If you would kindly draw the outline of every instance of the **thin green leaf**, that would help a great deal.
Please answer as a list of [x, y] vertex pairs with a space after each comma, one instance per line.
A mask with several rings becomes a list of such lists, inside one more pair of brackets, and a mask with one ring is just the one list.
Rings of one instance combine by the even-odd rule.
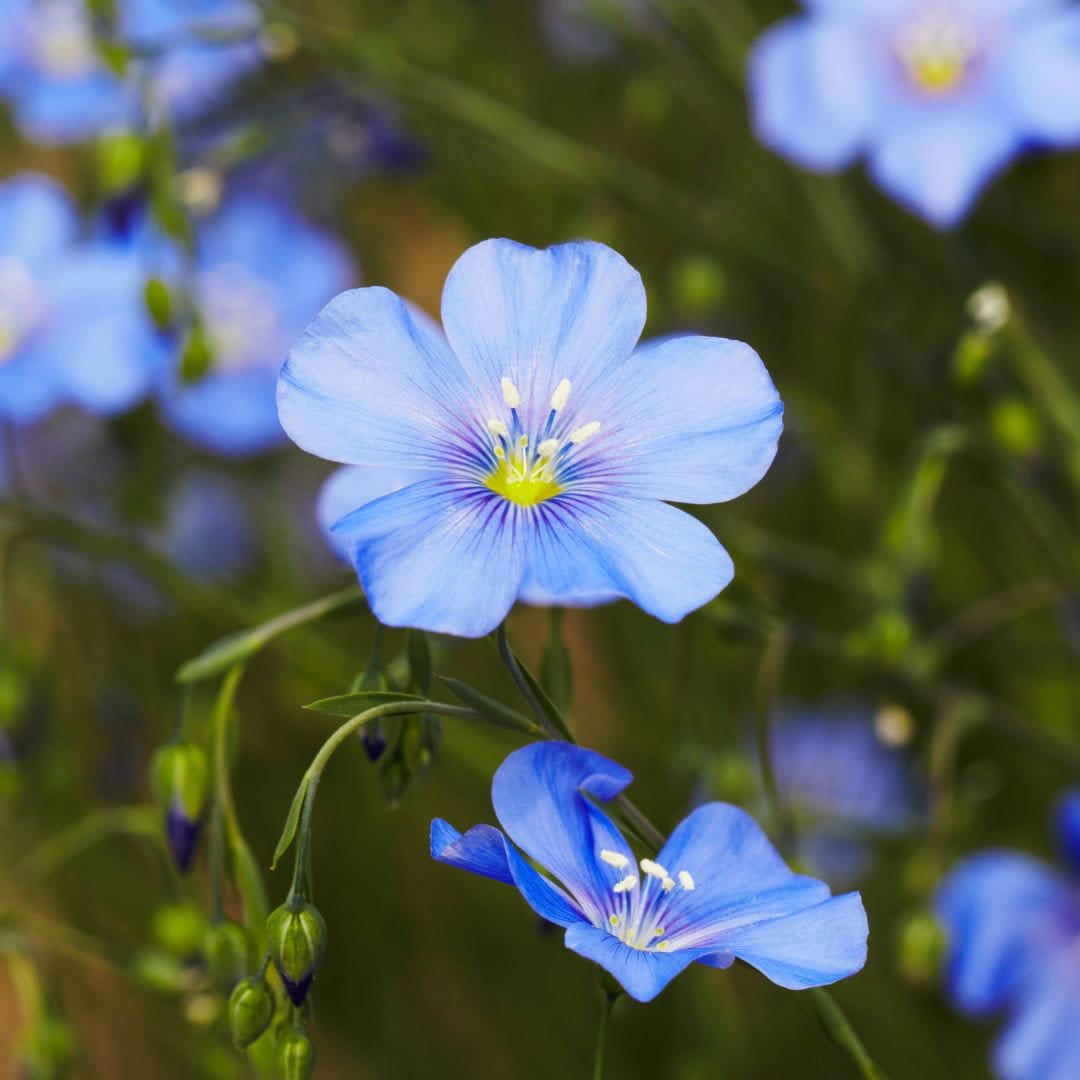
[[518, 660], [521, 673], [539, 702], [552, 725], [566, 740], [571, 742], [575, 741], [563, 716], [542, 687], [527, 668]]
[[527, 717], [513, 709], [481, 693], [470, 686], [458, 680], [440, 675], [436, 677], [463, 703], [473, 708], [485, 718], [497, 726], [534, 735], [539, 733], [539, 727]]
[[280, 838], [274, 852], [271, 863], [271, 870], [275, 869], [280, 859], [287, 851], [291, 845], [296, 833], [302, 808], [310, 785], [310, 774], [305, 773], [295, 794]]
[[424, 704], [428, 700], [423, 697], [413, 694], [388, 691], [371, 691], [346, 694], [318, 700], [305, 706], [307, 710], [330, 716], [351, 718], [379, 705], [410, 702]]

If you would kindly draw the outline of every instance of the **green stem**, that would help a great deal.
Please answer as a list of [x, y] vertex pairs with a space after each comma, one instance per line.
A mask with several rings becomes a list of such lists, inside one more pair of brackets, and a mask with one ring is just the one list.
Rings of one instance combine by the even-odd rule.
[[593, 1080], [603, 1080], [607, 1036], [613, 1007], [619, 995], [610, 991], [605, 991], [605, 998], [598, 1031], [593, 1071]]
[[[496, 641], [499, 655], [510, 674], [515, 684], [537, 719], [544, 732], [549, 738], [556, 739], [564, 738], [564, 733], [560, 733], [553, 724], [545, 709], [526, 678], [508, 641], [505, 622], [496, 630]], [[575, 741], [566, 732], [565, 741]]]
[[806, 996], [819, 1023], [836, 1046], [844, 1052], [864, 1080], [888, 1080], [886, 1073], [875, 1063], [834, 998], [823, 987], [806, 991]]
[[758, 672], [755, 717], [755, 733], [757, 753], [763, 784], [782, 851], [789, 852], [796, 838], [795, 823], [782, 797], [774, 768], [772, 749], [772, 718], [785, 664], [791, 647], [792, 635], [788, 627], [780, 627], [769, 639], [764, 650]]

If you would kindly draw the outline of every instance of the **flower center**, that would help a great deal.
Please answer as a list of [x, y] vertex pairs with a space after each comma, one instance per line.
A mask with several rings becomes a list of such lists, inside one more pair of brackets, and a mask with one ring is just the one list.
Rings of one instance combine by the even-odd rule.
[[200, 309], [214, 355], [214, 371], [227, 371], [247, 367], [272, 359], [278, 361], [275, 348], [278, 329], [275, 292], [271, 287], [248, 272], [245, 267], [234, 263], [225, 263], [207, 270], [200, 276], [198, 287]]
[[30, 29], [32, 53], [43, 74], [59, 80], [74, 80], [90, 74], [97, 69], [99, 62], [87, 14], [82, 4], [66, 0], [54, 0], [38, 10]]
[[492, 441], [493, 468], [483, 482], [489, 489], [519, 506], [532, 507], [555, 497], [564, 490], [566, 476], [574, 451], [598, 433], [601, 426], [597, 420], [569, 430], [562, 419], [571, 389], [570, 380], [563, 378], [551, 395], [549, 415], [541, 431], [531, 433], [525, 430], [520, 413], [521, 398], [518, 389], [508, 376], [500, 381], [503, 399], [509, 411], [508, 419], [490, 418], [487, 422], [487, 431]]
[[624, 944], [639, 950], [665, 952], [673, 946], [665, 939], [664, 916], [669, 912], [672, 894], [693, 891], [696, 886], [692, 876], [687, 870], [680, 870], [673, 878], [666, 868], [651, 859], [641, 859], [639, 865], [644, 879], [643, 883], [635, 873], [623, 873], [630, 865], [629, 859], [621, 853], [605, 849], [600, 852], [601, 861], [623, 875], [612, 886], [612, 893], [618, 897], [617, 910], [612, 911], [608, 917], [608, 930]]
[[946, 96], [958, 90], [967, 82], [974, 71], [979, 57], [979, 42], [970, 25], [945, 11], [931, 9], [903, 29], [896, 40], [894, 47], [908, 83], [921, 93], [933, 97]]
[[20, 346], [30, 334], [42, 315], [43, 304], [30, 272], [22, 262], [11, 257], [0, 257], [0, 365], [14, 358]]

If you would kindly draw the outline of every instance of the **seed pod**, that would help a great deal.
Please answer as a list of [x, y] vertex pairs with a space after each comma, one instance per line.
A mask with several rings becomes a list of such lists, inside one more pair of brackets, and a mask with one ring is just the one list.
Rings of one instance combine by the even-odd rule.
[[234, 1042], [240, 1048], [245, 1048], [259, 1038], [267, 1029], [273, 1017], [275, 1006], [273, 995], [263, 978], [254, 976], [244, 979], [236, 985], [229, 999], [228, 1010], [231, 1031]]
[[300, 899], [283, 905], [270, 914], [267, 921], [267, 931], [270, 954], [293, 1004], [300, 1007], [306, 997], [317, 967], [321, 960], [326, 947], [327, 931], [325, 920], [314, 906]]

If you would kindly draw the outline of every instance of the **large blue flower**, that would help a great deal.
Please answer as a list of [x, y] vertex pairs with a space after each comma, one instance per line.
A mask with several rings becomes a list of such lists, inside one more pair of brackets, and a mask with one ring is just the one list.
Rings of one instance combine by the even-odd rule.
[[355, 280], [355, 269], [341, 241], [303, 220], [288, 204], [249, 193], [238, 193], [228, 198], [223, 206], [200, 227], [194, 286], [195, 300], [207, 332], [214, 363], [208, 375], [192, 383], [169, 382], [162, 395], [162, 409], [169, 423], [192, 442], [221, 454], [246, 455], [272, 448], [286, 439], [277, 416], [275, 393], [278, 375], [291, 343], [324, 304]]
[[893, 196], [938, 227], [959, 222], [983, 186], [1026, 145], [1067, 146], [1080, 144], [1080, 7], [1066, 0], [803, 0], [809, 14], [780, 23], [764, 35], [752, 52], [749, 74], [755, 123], [762, 141], [806, 167], [823, 171], [840, 170], [865, 153], [876, 181]]
[[[655, 860], [637, 858], [611, 819], [595, 803], [612, 800], [633, 778], [624, 768], [596, 753], [564, 743], [546, 741], [513, 752], [495, 773], [491, 799], [504, 832], [482, 824], [462, 835], [440, 818], [431, 823], [431, 852], [436, 859], [516, 886], [539, 916], [566, 929], [566, 947], [604, 967], [636, 1000], [649, 1001], [694, 960], [721, 969], [741, 959], [784, 988], [799, 989], [828, 984], [859, 971], [866, 961], [867, 921], [857, 892], [833, 898], [824, 882], [792, 873], [751, 817], [734, 806], [716, 802], [699, 807], [677, 827]], [[534, 870], [518, 848], [550, 875]]]
[[136, 58], [123, 73], [109, 66], [102, 57], [95, 34], [99, 31], [86, 0], [0, 0], [0, 96], [10, 102], [18, 127], [34, 140], [52, 143], [79, 141], [135, 122], [140, 114], [142, 88], [149, 89], [151, 103], [182, 120], [198, 112], [233, 81], [262, 61], [256, 38], [259, 22], [256, 6], [248, 0], [117, 0], [117, 38]]
[[338, 524], [375, 614], [384, 623], [469, 636], [487, 634], [505, 617], [514, 601], [591, 605], [626, 596], [665, 621], [676, 621], [717, 594], [733, 577], [730, 557], [703, 524], [661, 500], [706, 503], [730, 499], [754, 485], [772, 461], [781, 427], [782, 402], [757, 354], [741, 342], [689, 336], [636, 345], [645, 320], [645, 295], [639, 276], [617, 253], [599, 243], [576, 243], [539, 251], [505, 240], [491, 240], [466, 251], [450, 273], [442, 299], [444, 335], [431, 321], [385, 288], [367, 288], [342, 294], [319, 315], [292, 352], [279, 380], [279, 411], [284, 428], [297, 443], [314, 454], [367, 469], [364, 501]]
[[142, 260], [132, 248], [108, 242], [80, 240], [76, 210], [61, 189], [44, 177], [27, 174], [0, 184], [0, 419], [17, 424], [31, 423], [63, 404], [75, 404], [95, 413], [108, 415], [130, 407], [149, 392], [165, 356], [145, 310]]
[[1061, 873], [1023, 854], [1005, 850], [981, 852], [965, 860], [950, 873], [935, 895], [935, 909], [949, 941], [946, 974], [948, 992], [958, 1008], [976, 1018], [1006, 1011], [1010, 1019], [994, 1050], [994, 1070], [1006, 1080], [1071, 1080], [1080, 1075], [1080, 807], [1080, 788], [1060, 801], [1057, 812], [1058, 839], [1071, 870]]

